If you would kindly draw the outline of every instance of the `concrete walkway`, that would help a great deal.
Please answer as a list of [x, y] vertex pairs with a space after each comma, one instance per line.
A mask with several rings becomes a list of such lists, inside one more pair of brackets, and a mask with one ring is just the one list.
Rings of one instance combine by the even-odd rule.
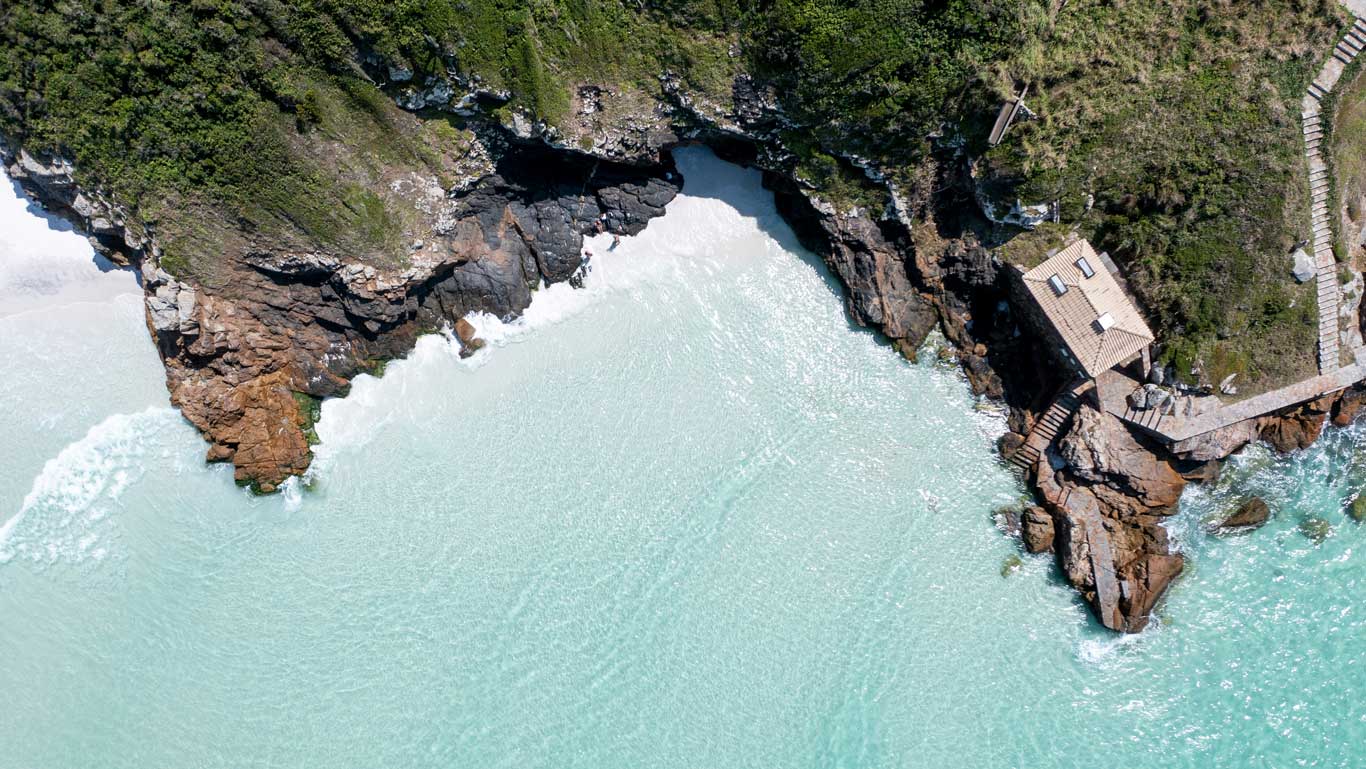
[[[1269, 392], [1198, 414], [1187, 415], [1183, 412], [1188, 399], [1177, 398], [1173, 414], [1167, 408], [1136, 411], [1130, 407], [1127, 396], [1142, 384], [1120, 370], [1108, 371], [1098, 379], [1098, 399], [1103, 410], [1169, 443], [1174, 443], [1201, 435], [1247, 420], [1285, 409], [1349, 387], [1366, 377], [1366, 366], [1358, 363]], [[1212, 395], [1201, 400], [1211, 400]]]

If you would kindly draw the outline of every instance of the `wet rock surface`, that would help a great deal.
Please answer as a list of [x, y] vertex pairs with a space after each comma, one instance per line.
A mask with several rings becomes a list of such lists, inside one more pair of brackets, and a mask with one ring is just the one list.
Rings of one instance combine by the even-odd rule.
[[1121, 632], [1137, 632], [1146, 626], [1153, 607], [1185, 565], [1181, 555], [1174, 553], [1162, 521], [1175, 510], [1186, 481], [1169, 462], [1143, 444], [1119, 420], [1084, 404], [1073, 418], [1071, 428], [1058, 439], [1052, 457], [1057, 461], [1039, 464], [1034, 477], [1035, 488], [1055, 524], [1054, 547], [1065, 578], [1082, 594], [1104, 626]]
[[1219, 533], [1227, 533], [1232, 531], [1245, 530], [1262, 526], [1269, 520], [1271, 514], [1267, 503], [1259, 497], [1252, 497], [1246, 501], [1232, 514], [1217, 524], [1213, 529]]

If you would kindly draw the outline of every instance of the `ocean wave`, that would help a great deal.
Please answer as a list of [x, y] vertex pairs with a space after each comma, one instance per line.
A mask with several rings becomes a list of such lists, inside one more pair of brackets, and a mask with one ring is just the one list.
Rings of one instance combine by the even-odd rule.
[[18, 559], [41, 565], [104, 560], [109, 554], [109, 543], [116, 520], [112, 515], [125, 491], [144, 474], [157, 432], [180, 424], [178, 412], [167, 407], [153, 407], [137, 413], [112, 415], [90, 429], [85, 436], [67, 446], [45, 464], [17, 512], [0, 526], [0, 564]]

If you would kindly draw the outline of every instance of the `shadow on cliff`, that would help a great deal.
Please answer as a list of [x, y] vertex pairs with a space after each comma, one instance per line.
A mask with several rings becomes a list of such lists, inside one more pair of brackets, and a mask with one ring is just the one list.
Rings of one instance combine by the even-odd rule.
[[[11, 187], [15, 196], [25, 202], [26, 212], [44, 222], [48, 229], [54, 232], [74, 234], [84, 237], [86, 233], [82, 232], [69, 221], [41, 207], [33, 198], [26, 194], [22, 186], [16, 181], [5, 175], [5, 179]], [[141, 286], [140, 274], [130, 266], [122, 266], [115, 263], [102, 254], [92, 248], [92, 260], [101, 273], [128, 271]]]

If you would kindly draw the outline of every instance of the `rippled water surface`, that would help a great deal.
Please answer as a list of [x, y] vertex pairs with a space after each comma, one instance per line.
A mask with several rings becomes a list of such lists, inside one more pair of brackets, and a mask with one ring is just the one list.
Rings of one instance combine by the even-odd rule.
[[[204, 444], [170, 407], [131, 273], [99, 270], [82, 240], [30, 213], [6, 186], [0, 203], [0, 501], [0, 767], [348, 766], [669, 767], [1352, 767], [1366, 764], [1366, 636], [1362, 529], [1340, 511], [1366, 478], [1361, 430], [1342, 431], [1290, 460], [1250, 451], [1215, 488], [1192, 490], [1176, 526], [1192, 562], [1151, 632], [1121, 640], [1098, 630], [1044, 557], [1002, 577], [1017, 545], [994, 528], [989, 513], [1021, 492], [991, 452], [1002, 418], [975, 403], [957, 373], [930, 362], [907, 364], [868, 334], [851, 328], [828, 276], [798, 249], [753, 175], [691, 150], [681, 157], [687, 192], [643, 234], [599, 255], [587, 289], [543, 288], [524, 322], [478, 319], [491, 348], [464, 362], [439, 335], [323, 411], [314, 488], [258, 499], [233, 486], [229, 469], [202, 464]], [[1224, 540], [1204, 535], [1202, 522], [1254, 492], [1267, 496], [1278, 515], [1263, 531]], [[1333, 532], [1317, 545], [1299, 531], [1305, 516], [1323, 517]]]

